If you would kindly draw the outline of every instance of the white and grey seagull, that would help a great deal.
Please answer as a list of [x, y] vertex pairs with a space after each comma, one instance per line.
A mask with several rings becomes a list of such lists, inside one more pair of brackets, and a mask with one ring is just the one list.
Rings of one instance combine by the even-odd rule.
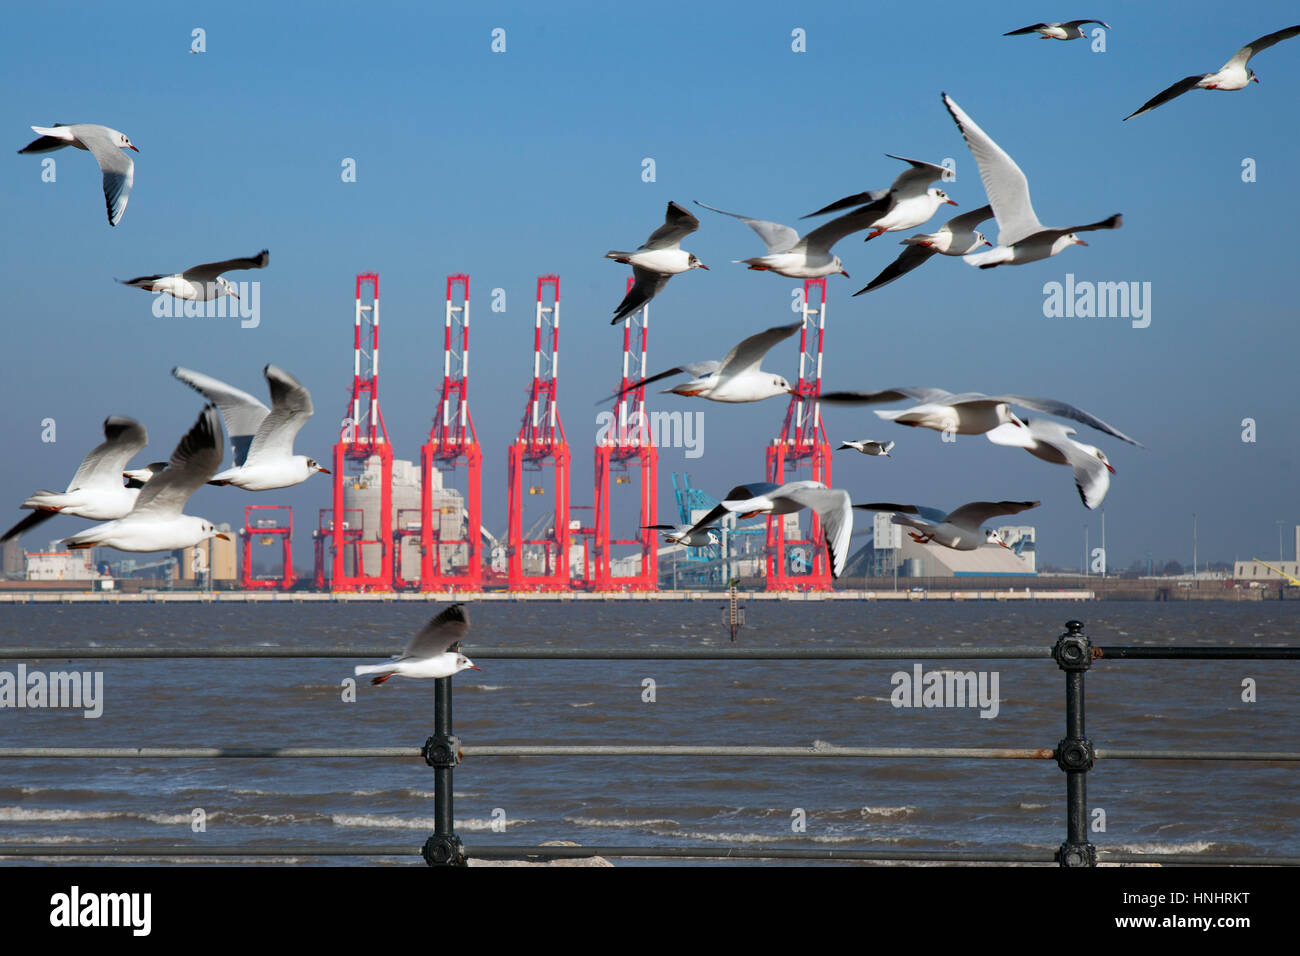
[[30, 127], [41, 136], [17, 152], [21, 154], [47, 153], [70, 146], [90, 152], [96, 159], [102, 172], [102, 183], [110, 226], [116, 226], [124, 214], [133, 181], [133, 161], [122, 153], [122, 149], [138, 150], [123, 133], [105, 126], [94, 124], [55, 124], [53, 128]]
[[133, 507], [124, 517], [98, 525], [69, 537], [64, 541], [72, 550], [103, 546], [133, 552], [171, 551], [191, 547], [210, 537], [230, 538], [205, 519], [184, 514], [183, 509], [190, 496], [215, 474], [222, 461], [220, 423], [216, 407], [208, 404], [195, 424], [177, 445], [166, 468], [151, 478], [140, 491]]
[[994, 530], [981, 532], [980, 525], [994, 517], [1015, 514], [1041, 505], [1041, 501], [1003, 501], [997, 502], [979, 501], [966, 504], [949, 513], [933, 508], [903, 504], [877, 503], [853, 506], [869, 510], [895, 512], [891, 523], [915, 529], [908, 534], [913, 540], [923, 544], [931, 542], [960, 551], [974, 550], [985, 544], [994, 544], [1009, 547]]
[[868, 241], [886, 232], [906, 230], [919, 226], [930, 219], [942, 204], [959, 205], [939, 188], [928, 188], [930, 183], [941, 180], [949, 171], [945, 167], [922, 161], [886, 154], [890, 158], [908, 163], [911, 168], [899, 175], [887, 190], [871, 190], [846, 197], [801, 218], [808, 218], [856, 206], [862, 206], [854, 211], [868, 221], [862, 228], [872, 227], [872, 231], [863, 240]]
[[976, 226], [993, 216], [992, 206], [986, 205], [975, 210], [952, 218], [934, 233], [914, 235], [899, 242], [906, 247], [896, 260], [879, 273], [868, 285], [854, 294], [856, 296], [884, 286], [922, 265], [936, 254], [958, 257], [974, 252], [982, 245], [993, 245]]
[[880, 442], [869, 440], [845, 440], [836, 450], [843, 450], [852, 449], [868, 456], [878, 456], [891, 457], [890, 452], [895, 445], [894, 441]]
[[1075, 431], [1056, 422], [1035, 419], [1024, 421], [1024, 428], [1005, 423], [986, 433], [988, 440], [996, 444], [1024, 449], [1034, 456], [1048, 462], [1071, 467], [1080, 498], [1088, 509], [1096, 509], [1102, 502], [1109, 488], [1110, 477], [1115, 471], [1104, 452], [1095, 446], [1079, 442], [1070, 437]]
[[1210, 74], [1188, 76], [1170, 86], [1153, 97], [1124, 119], [1128, 119], [1149, 111], [1193, 89], [1233, 91], [1244, 89], [1252, 82], [1259, 82], [1258, 77], [1247, 65], [1254, 55], [1281, 41], [1300, 35], [1300, 25], [1294, 25], [1256, 39], [1242, 48], [1218, 70]]
[[269, 252], [265, 249], [255, 256], [202, 264], [190, 268], [180, 273], [142, 276], [118, 282], [154, 293], [167, 293], [178, 299], [201, 301], [213, 300], [222, 296], [239, 297], [235, 287], [221, 274], [230, 271], [266, 268], [269, 264]]
[[699, 228], [699, 220], [688, 210], [675, 202], [669, 202], [664, 222], [637, 250], [630, 252], [611, 250], [604, 257], [632, 266], [635, 281], [616, 310], [610, 324], [615, 324], [640, 309], [661, 292], [672, 276], [697, 268], [708, 269], [696, 256], [679, 248], [681, 241]]
[[849, 494], [841, 489], [831, 489], [820, 481], [804, 480], [779, 485], [763, 482], [738, 486], [732, 489], [722, 501], [692, 526], [691, 532], [702, 530], [730, 512], [738, 513], [742, 520], [759, 514], [784, 515], [810, 508], [816, 513], [822, 525], [829, 555], [832, 577], [839, 577], [847, 561], [853, 521]]
[[1088, 245], [1075, 234], [1080, 232], [1119, 228], [1123, 217], [1117, 214], [1099, 222], [1063, 228], [1046, 228], [1038, 220], [1031, 203], [1027, 179], [1012, 158], [995, 142], [944, 92], [943, 102], [962, 134], [976, 160], [985, 189], [999, 228], [998, 245], [992, 249], [963, 256], [965, 262], [981, 268], [991, 268], [1001, 265], [1019, 265], [1053, 256], [1072, 245]]
[[664, 392], [728, 403], [754, 402], [782, 394], [793, 393], [793, 389], [784, 377], [765, 371], [761, 367], [762, 360], [776, 344], [792, 336], [801, 329], [802, 321], [787, 325], [774, 327], [748, 337], [731, 349], [721, 361], [712, 360], [686, 363], [633, 383], [609, 398], [615, 399], [629, 391], [674, 375], [689, 374], [693, 379], [664, 390]]
[[1087, 412], [1060, 400], [1009, 394], [991, 395], [974, 392], [954, 394], [942, 389], [926, 387], [896, 387], [873, 392], [833, 391], [820, 394], [820, 401], [830, 404], [877, 404], [913, 399], [919, 404], [903, 410], [876, 410], [877, 417], [904, 425], [960, 434], [984, 434], [1004, 424], [1025, 428], [1025, 423], [1009, 409], [1012, 404], [1050, 415], [1073, 420], [1135, 445], [1140, 443]]
[[[27, 498], [20, 507], [34, 511], [0, 536], [0, 543], [15, 538], [53, 517], [61, 514], [101, 521], [112, 520], [123, 517], [130, 512], [136, 501], [142, 481], [133, 481], [130, 486], [123, 483], [125, 465], [148, 444], [146, 428], [136, 420], [123, 416], [111, 416], [103, 422], [105, 440], [86, 455], [63, 493], [46, 490], [39, 491]], [[148, 471], [161, 471], [165, 463], [147, 466]]]
[[829, 251], [841, 239], [850, 234], [869, 227], [880, 218], [874, 213], [853, 212], [836, 218], [802, 236], [794, 228], [774, 222], [759, 220], [713, 207], [696, 200], [697, 204], [705, 208], [743, 221], [761, 238], [767, 248], [767, 255], [734, 261], [749, 265], [749, 270], [768, 271], [791, 278], [817, 278], [835, 274], [850, 275], [844, 270], [842, 260]]
[[661, 532], [664, 541], [679, 544], [689, 548], [706, 547], [716, 542], [713, 535], [719, 534], [721, 529], [715, 526], [694, 530], [691, 525], [653, 525], [642, 526], [642, 530], [655, 530]]
[[270, 409], [253, 396], [205, 374], [178, 367], [171, 370], [174, 376], [194, 388], [219, 407], [232, 443], [234, 466], [212, 477], [211, 484], [232, 485], [250, 491], [262, 491], [297, 485], [317, 472], [329, 474], [328, 470], [309, 457], [293, 453], [294, 438], [314, 413], [310, 393], [295, 377], [274, 365], [266, 365], [263, 371], [273, 400]]
[[1108, 30], [1110, 26], [1101, 20], [1091, 19], [1080, 19], [1063, 22], [1049, 22], [1039, 23], [1004, 33], [1003, 36], [1013, 36], [1039, 33], [1043, 39], [1053, 39], [1067, 41], [1082, 38], [1086, 38], [1087, 34], [1081, 28], [1084, 24], [1095, 23]]
[[459, 644], [469, 632], [469, 619], [463, 604], [452, 604], [437, 615], [412, 638], [401, 655], [386, 663], [377, 665], [357, 665], [354, 670], [356, 676], [375, 674], [370, 683], [378, 686], [394, 676], [425, 679], [449, 677], [465, 669], [481, 670], [459, 651]]

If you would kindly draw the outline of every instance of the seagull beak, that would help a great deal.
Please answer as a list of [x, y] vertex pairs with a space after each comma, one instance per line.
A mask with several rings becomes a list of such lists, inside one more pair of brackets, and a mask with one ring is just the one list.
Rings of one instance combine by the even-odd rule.
[[319, 470], [321, 473], [328, 474], [326, 475], [331, 474], [330, 470], [320, 466]]
[[797, 390], [792, 388], [785, 389], [788, 394], [797, 395], [800, 393]]
[[708, 266], [701, 262], [698, 263], [698, 268], [704, 269], [706, 271], [711, 271]]
[[949, 204], [954, 206], [958, 206], [960, 204], [958, 204], [954, 201], [950, 199], [948, 199], [945, 204]]
[[843, 270], [840, 270], [840, 274], [844, 275], [846, 278], [851, 276], [850, 275], [850, 274]]
[[218, 533], [213, 536], [227, 541], [231, 540], [229, 536], [223, 533]]
[[1000, 541], [999, 544], [1003, 547], [1009, 550], [1010, 550], [1010, 546], [1005, 543]]
[[475, 670], [477, 671], [481, 671], [481, 668], [476, 665], [470, 665], [470, 668]]
[[993, 242], [992, 244], [989, 240], [985, 239], [983, 244], [988, 246], [993, 247]]
[[1076, 244], [1084, 246], [1086, 246], [1089, 244], [1085, 241], [1076, 239]]
[[139, 153], [139, 150], [133, 145], [128, 145], [127, 149], [128, 148], [135, 152]]
[[1259, 83], [1260, 81], [1257, 75], [1253, 75], [1251, 78], [1252, 82]]
[[1105, 467], [1106, 467], [1108, 471], [1112, 474], [1116, 473], [1114, 467], [1107, 463]]

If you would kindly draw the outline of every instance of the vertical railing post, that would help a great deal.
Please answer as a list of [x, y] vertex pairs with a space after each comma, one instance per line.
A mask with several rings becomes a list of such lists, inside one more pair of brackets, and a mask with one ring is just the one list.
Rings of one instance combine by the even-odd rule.
[[429, 866], [466, 866], [462, 843], [454, 831], [453, 788], [453, 770], [459, 761], [460, 741], [453, 733], [452, 708], [452, 682], [450, 677], [435, 679], [435, 722], [434, 733], [424, 744], [422, 756], [435, 772], [434, 797], [435, 830], [423, 846], [422, 855]]
[[1085, 735], [1085, 704], [1084, 679], [1093, 659], [1092, 645], [1083, 631], [1083, 623], [1072, 619], [1066, 623], [1067, 633], [1061, 635], [1053, 649], [1053, 657], [1066, 675], [1066, 736], [1058, 743], [1054, 755], [1061, 770], [1066, 773], [1067, 790], [1067, 839], [1056, 852], [1056, 859], [1061, 867], [1095, 867], [1097, 863], [1096, 848], [1088, 839], [1087, 787], [1086, 775], [1095, 763], [1095, 751], [1092, 743]]

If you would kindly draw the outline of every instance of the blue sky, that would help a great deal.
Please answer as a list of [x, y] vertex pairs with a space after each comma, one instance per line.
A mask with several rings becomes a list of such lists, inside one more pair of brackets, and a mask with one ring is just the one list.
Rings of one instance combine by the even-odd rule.
[[[574, 454], [572, 502], [589, 505], [596, 402], [617, 382], [621, 330], [608, 326], [627, 268], [601, 258], [608, 248], [635, 248], [662, 219], [665, 202], [695, 200], [786, 223], [847, 193], [887, 186], [899, 169], [886, 153], [957, 162], [957, 180], [945, 187], [965, 211], [985, 202], [974, 163], [938, 96], [945, 89], [1026, 171], [1041, 220], [1059, 226], [1124, 213], [1125, 225], [1047, 262], [983, 272], [944, 258], [876, 293], [849, 298], [897, 254], [899, 234], [836, 246], [853, 279], [831, 279], [825, 382], [832, 389], [911, 385], [1050, 396], [1082, 406], [1144, 442], [1142, 450], [1082, 429], [1118, 468], [1106, 506], [1111, 568], [1151, 554], [1191, 561], [1191, 513], [1198, 512], [1201, 560], [1277, 556], [1277, 521], [1297, 524], [1293, 166], [1300, 137], [1300, 37], [1263, 52], [1252, 64], [1263, 82], [1237, 94], [1195, 92], [1124, 124], [1120, 119], [1180, 76], [1215, 70], [1247, 41], [1300, 20], [1294, 4], [1144, 3], [1072, 10], [1035, 3], [929, 4], [922, 19], [903, 8], [830, 3], [808, 11], [777, 3], [623, 5], [515, 4], [452, 13], [430, 4], [230, 4], [191, 5], [23, 5], [5, 11], [0, 112], [11, 143], [0, 176], [0, 266], [7, 295], [5, 454], [0, 499], [16, 505], [36, 487], [63, 487], [111, 412], [142, 419], [154, 439], [145, 460], [166, 457], [199, 411], [200, 399], [167, 373], [185, 364], [262, 395], [261, 366], [279, 363], [311, 387], [318, 414], [299, 436], [298, 451], [326, 460], [347, 400], [354, 274], [378, 270], [383, 290], [381, 406], [399, 457], [418, 459], [440, 385], [442, 296], [446, 274], [469, 271], [475, 299], [471, 407], [484, 450], [485, 523], [505, 530], [505, 448], [517, 433], [531, 369], [532, 298], [538, 273], [562, 275], [561, 412]], [[1038, 498], [1039, 560], [1078, 565], [1085, 525], [1097, 543], [1101, 518], [1081, 506], [1066, 470], [970, 436], [945, 445], [936, 432], [902, 429], [860, 409], [827, 409], [829, 436], [896, 440], [893, 460], [837, 456], [833, 482], [859, 499], [904, 499], [947, 508], [975, 498]], [[789, 321], [792, 281], [730, 263], [763, 250], [743, 224], [699, 210], [702, 227], [685, 245], [713, 268], [675, 278], [652, 306], [651, 367], [718, 357], [747, 333]], [[781, 427], [782, 402], [732, 407], [664, 395], [651, 408], [704, 412], [704, 457], [661, 450], [661, 514], [674, 515], [669, 472], [690, 470], [694, 484], [716, 492], [763, 475], [763, 445]], [[111, 281], [266, 249], [271, 268], [230, 278], [261, 280], [261, 325], [244, 330], [235, 319], [154, 318], [150, 296]], [[17, 155], [35, 125], [92, 121], [123, 130], [139, 148], [130, 205], [117, 229], [107, 225], [94, 161], [72, 149], [57, 153], [58, 182], [42, 183], [40, 157]], [[1045, 318], [1043, 285], [1081, 280], [1150, 282], [1151, 326], [1136, 330], [1127, 319]], [[301, 561], [329, 483], [320, 476], [304, 487], [259, 495], [208, 487], [192, 499], [189, 512], [238, 524], [244, 503], [292, 503], [297, 513]], [[1107, 49], [999, 34], [1035, 21], [1084, 13], [1108, 20]], [[794, 345], [768, 359], [773, 370], [794, 377]], [[60, 518], [28, 547], [83, 524]], [[193, 28], [206, 29], [207, 53], [188, 55]], [[506, 290], [506, 312], [487, 309], [492, 288]], [[57, 442], [41, 443], [42, 419], [57, 420]], [[343, 158], [356, 159], [357, 182], [340, 181]], [[506, 53], [491, 52], [492, 29], [506, 30]], [[793, 29], [806, 30], [807, 53], [791, 52]], [[1256, 421], [1257, 442], [1241, 441], [1243, 418]], [[1241, 181], [1244, 158], [1256, 160], [1257, 182]], [[643, 158], [655, 159], [656, 182], [641, 181]]]

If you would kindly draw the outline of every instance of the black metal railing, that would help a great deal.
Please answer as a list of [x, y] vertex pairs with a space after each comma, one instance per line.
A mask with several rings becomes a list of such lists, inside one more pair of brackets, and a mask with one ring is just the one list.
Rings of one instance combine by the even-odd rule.
[[[810, 861], [871, 861], [1056, 863], [1063, 867], [1094, 866], [1099, 862], [1191, 863], [1201, 865], [1300, 865], [1300, 857], [1140, 853], [1099, 849], [1089, 841], [1087, 829], [1087, 775], [1097, 760], [1143, 760], [1300, 762], [1300, 752], [1284, 751], [1108, 749], [1095, 747], [1085, 732], [1085, 676], [1096, 661], [1147, 660], [1300, 660], [1299, 647], [1093, 645], [1078, 621], [1070, 621], [1053, 647], [1032, 646], [949, 648], [921, 647], [790, 649], [736, 648], [655, 649], [551, 647], [467, 647], [476, 659], [521, 660], [1008, 660], [1054, 659], [1065, 675], [1065, 735], [1051, 748], [841, 747], [618, 745], [464, 745], [454, 733], [451, 677], [435, 680], [434, 730], [422, 747], [0, 747], [0, 758], [221, 758], [252, 759], [423, 758], [434, 771], [434, 832], [419, 851], [429, 866], [464, 865], [469, 859], [548, 860], [600, 857], [687, 859], [788, 859]], [[680, 756], [824, 759], [1011, 759], [1054, 760], [1066, 776], [1066, 839], [1053, 851], [937, 851], [820, 849], [803, 847], [561, 846], [463, 845], [453, 826], [453, 777], [463, 757], [566, 757]], [[414, 848], [284, 844], [252, 847], [200, 847], [56, 846], [11, 844], [0, 846], [0, 857], [372, 857], [414, 855]], [[0, 659], [310, 659], [386, 657], [390, 648], [225, 647], [207, 648], [0, 648]]]

